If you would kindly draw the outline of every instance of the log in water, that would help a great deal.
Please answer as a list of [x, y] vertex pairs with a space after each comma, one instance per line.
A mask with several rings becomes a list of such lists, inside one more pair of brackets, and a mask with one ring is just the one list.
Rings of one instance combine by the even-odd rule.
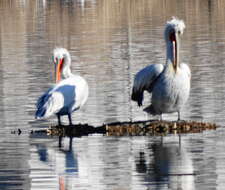
[[158, 135], [164, 135], [174, 133], [196, 133], [201, 132], [205, 130], [210, 130], [215, 129], [219, 126], [213, 123], [209, 123], [192, 121], [160, 121], [152, 120], [150, 121], [125, 122], [116, 122], [102, 125], [97, 127], [91, 126], [87, 124], [81, 124], [70, 126], [50, 126], [46, 131], [49, 135], [64, 136], [82, 136], [97, 133], [105, 134], [109, 136], [142, 136], [149, 135], [147, 136]]
[[[218, 126], [213, 123], [202, 122], [192, 121], [166, 121], [151, 120], [147, 121], [125, 122], [117, 122], [106, 124], [99, 126], [95, 127], [87, 124], [80, 124], [69, 126], [71, 125], [51, 126], [47, 127], [49, 128], [38, 130], [34, 130], [28, 132], [32, 134], [58, 136], [64, 136], [77, 137], [86, 136], [92, 134], [103, 134], [109, 136], [148, 136], [161, 135], [187, 133], [197, 133], [201, 132], [205, 130], [215, 130]], [[17, 130], [11, 131], [12, 134], [16, 134], [20, 135], [26, 132], [19, 129]]]

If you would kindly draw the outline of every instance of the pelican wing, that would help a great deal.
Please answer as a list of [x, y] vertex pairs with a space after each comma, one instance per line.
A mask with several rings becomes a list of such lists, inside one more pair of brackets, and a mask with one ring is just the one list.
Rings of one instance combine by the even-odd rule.
[[51, 115], [59, 113], [60, 115], [64, 115], [69, 113], [74, 105], [75, 105], [75, 92], [76, 86], [65, 82], [68, 82], [68, 79], [60, 83], [55, 86], [54, 88], [50, 89], [45, 93], [38, 99], [36, 107], [37, 107], [37, 110], [35, 115], [37, 119], [50, 117]]
[[39, 97], [36, 104], [36, 108], [38, 109], [43, 106], [46, 100], [47, 98], [48, 100], [49, 92], [54, 88], [49, 88], [43, 95]]
[[37, 105], [37, 110], [35, 116], [38, 119], [42, 118], [46, 118], [56, 113], [61, 109], [63, 108], [64, 103], [64, 99], [61, 93], [54, 90], [49, 89], [48, 91], [39, 98], [36, 107]]
[[131, 95], [132, 100], [136, 101], [140, 107], [142, 104], [143, 98], [143, 94], [144, 90], [148, 90], [146, 91], [151, 92], [155, 82], [158, 77], [162, 72], [164, 68], [165, 67], [161, 64], [153, 64], [146, 67], [141, 70], [135, 75], [133, 87], [132, 92], [132, 97]]

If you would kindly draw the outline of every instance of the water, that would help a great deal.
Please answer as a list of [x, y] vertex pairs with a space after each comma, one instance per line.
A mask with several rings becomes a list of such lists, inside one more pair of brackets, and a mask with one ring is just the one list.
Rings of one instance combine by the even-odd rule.
[[[142, 189], [223, 189], [225, 184], [225, 142], [224, 118], [225, 112], [225, 72], [224, 68], [225, 52], [225, 4], [223, 0], [207, 1], [182, 1], [144, 0], [136, 1], [128, 0], [124, 1], [116, 0], [32, 0], [1, 0], [0, 5], [0, 134], [0, 189], [6, 190], [17, 189], [58, 189], [64, 185], [67, 189], [109, 189], [113, 190]], [[182, 111], [182, 119], [191, 120], [214, 122], [222, 127], [214, 131], [206, 131], [202, 133], [182, 135], [180, 145], [178, 135], [170, 135], [162, 139], [158, 137], [111, 137], [99, 135], [95, 135], [72, 139], [66, 138], [61, 139], [50, 137], [29, 135], [26, 131], [33, 129], [40, 129], [57, 122], [54, 117], [46, 121], [35, 122], [34, 117], [36, 99], [53, 83], [53, 66], [50, 61], [53, 47], [60, 46], [67, 48], [71, 53], [73, 62], [72, 69], [74, 73], [78, 73], [87, 79], [90, 89], [90, 95], [87, 103], [83, 109], [73, 114], [74, 123], [88, 123], [96, 126], [104, 123], [116, 121], [144, 120], [148, 117], [130, 99], [131, 88], [134, 75], [140, 69], [149, 64], [165, 62], [165, 47], [163, 33], [165, 22], [174, 16], [184, 19], [186, 27], [181, 46], [182, 61], [188, 63], [192, 71], [191, 92], [189, 100]], [[9, 133], [19, 128], [24, 131], [20, 136]], [[165, 119], [176, 120], [176, 114], [164, 115]], [[148, 105], [148, 97], [143, 104]]]

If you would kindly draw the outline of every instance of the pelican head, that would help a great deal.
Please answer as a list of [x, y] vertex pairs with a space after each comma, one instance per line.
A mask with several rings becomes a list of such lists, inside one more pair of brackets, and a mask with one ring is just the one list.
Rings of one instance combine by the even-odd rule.
[[167, 23], [165, 29], [165, 34], [164, 32], [165, 39], [167, 46], [167, 61], [168, 59], [172, 62], [175, 73], [177, 70], [178, 65], [179, 67], [179, 49], [180, 39], [180, 35], [182, 35], [185, 28], [185, 25], [183, 21], [174, 17], [169, 21]]
[[55, 66], [56, 82], [57, 83], [63, 78], [67, 78], [70, 73], [71, 58], [69, 53], [67, 49], [63, 48], [55, 48], [53, 52], [53, 61]]

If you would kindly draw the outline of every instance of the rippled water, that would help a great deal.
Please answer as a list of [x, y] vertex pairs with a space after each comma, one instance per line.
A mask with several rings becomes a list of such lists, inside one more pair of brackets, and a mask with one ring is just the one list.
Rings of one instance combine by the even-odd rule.
[[[223, 127], [225, 122], [225, 65], [225, 2], [221, 0], [210, 1], [182, 0], [167, 1], [161, 0], [60, 0], [0, 0], [0, 6], [0, 182], [0, 189], [47, 189], [73, 189], [110, 189], [114, 190], [145, 189], [224, 189], [225, 183], [225, 132]], [[67, 48], [71, 53], [73, 62], [72, 67], [73, 72], [84, 76], [89, 83], [90, 95], [86, 106], [81, 110], [73, 114], [74, 123], [88, 123], [96, 126], [104, 123], [116, 121], [144, 120], [148, 117], [130, 99], [131, 88], [134, 75], [137, 71], [149, 64], [165, 62], [165, 46], [163, 36], [164, 23], [172, 16], [176, 16], [184, 20], [186, 24], [186, 29], [182, 39], [182, 45], [181, 49], [182, 61], [188, 63], [192, 71], [192, 84], [190, 97], [188, 102], [182, 110], [182, 117], [186, 120], [192, 120], [214, 122], [222, 127], [214, 131], [207, 131], [203, 133], [182, 135], [180, 141], [178, 135], [170, 135], [161, 139], [161, 137], [111, 137], [99, 135], [95, 135], [72, 139], [66, 138], [60, 139], [46, 136], [31, 135], [25, 132], [34, 129], [40, 129], [57, 122], [54, 117], [46, 121], [34, 121], [34, 115], [36, 98], [53, 83], [53, 66], [50, 61], [53, 47], [60, 46]], [[10, 134], [10, 132], [19, 128], [24, 132], [20, 135]], [[171, 120], [176, 119], [176, 114], [163, 116]], [[144, 105], [148, 104], [147, 97]]]

